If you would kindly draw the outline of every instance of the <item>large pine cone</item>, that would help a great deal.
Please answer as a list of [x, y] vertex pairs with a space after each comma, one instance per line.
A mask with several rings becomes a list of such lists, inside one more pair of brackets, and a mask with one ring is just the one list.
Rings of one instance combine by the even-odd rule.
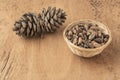
[[62, 9], [57, 9], [54, 7], [55, 8], [48, 7], [47, 11], [46, 9], [43, 9], [42, 13], [37, 16], [31, 13], [27, 13], [23, 15], [22, 15], [21, 19], [15, 22], [13, 30], [16, 31], [16, 34], [24, 37], [30, 37], [37, 36], [41, 36], [45, 33], [49, 32], [53, 32], [63, 24], [61, 23], [64, 23], [66, 19], [66, 16], [65, 11], [64, 13]]
[[66, 18], [66, 14], [63, 10], [59, 8], [60, 9], [56, 9], [56, 7], [53, 8], [49, 7], [48, 7], [47, 11], [44, 7], [42, 11], [42, 12], [39, 16], [39, 21], [43, 21], [44, 23], [44, 27], [45, 25], [46, 32], [54, 32], [55, 29], [60, 27], [62, 24], [63, 23], [65, 22]]

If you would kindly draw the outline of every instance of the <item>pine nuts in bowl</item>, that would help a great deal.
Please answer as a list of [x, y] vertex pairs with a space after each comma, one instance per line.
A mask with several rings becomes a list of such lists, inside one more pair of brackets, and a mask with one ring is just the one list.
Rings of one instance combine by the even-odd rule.
[[72, 23], [66, 27], [63, 33], [63, 36], [65, 40], [67, 43], [67, 44], [73, 53], [79, 56], [86, 57], [90, 57], [100, 54], [110, 43], [112, 39], [111, 34], [111, 33], [108, 27], [101, 23], [97, 21], [91, 20], [84, 20], [86, 19], [78, 21]]

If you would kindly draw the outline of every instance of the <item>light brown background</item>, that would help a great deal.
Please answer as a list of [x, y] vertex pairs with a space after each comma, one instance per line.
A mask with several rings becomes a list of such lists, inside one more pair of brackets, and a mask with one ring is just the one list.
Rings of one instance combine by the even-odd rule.
[[[0, 0], [0, 80], [120, 80], [120, 0]], [[103, 22], [104, 24], [108, 25], [112, 33], [113, 40], [109, 47], [106, 48], [102, 53], [102, 54], [92, 58], [88, 59], [81, 58], [72, 54], [72, 53], [67, 46], [63, 38], [62, 33], [65, 27], [70, 23], [80, 19], [91, 19]], [[45, 35], [44, 39], [27, 39], [21, 38], [15, 34], [12, 30], [13, 25], [16, 20], [19, 19], [22, 14], [28, 12], [32, 12], [39, 13], [42, 9], [43, 7], [47, 8], [49, 6], [63, 8], [66, 12], [68, 16], [67, 17], [66, 23], [54, 34]]]

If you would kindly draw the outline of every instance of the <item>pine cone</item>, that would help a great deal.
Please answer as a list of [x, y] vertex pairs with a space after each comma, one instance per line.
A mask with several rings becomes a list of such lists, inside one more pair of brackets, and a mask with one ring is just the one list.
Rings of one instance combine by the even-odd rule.
[[21, 19], [15, 22], [14, 26], [13, 31], [16, 31], [16, 34], [24, 37], [29, 37], [38, 36], [42, 36], [44, 33], [53, 32], [63, 24], [61, 23], [64, 23], [66, 19], [66, 16], [65, 11], [64, 13], [62, 9], [57, 9], [54, 7], [55, 8], [48, 7], [47, 11], [46, 9], [43, 9], [42, 13], [37, 16], [32, 13], [27, 13], [23, 15], [22, 15]]
[[43, 21], [44, 23], [45, 28], [46, 32], [53, 32], [57, 29], [55, 28], [59, 28], [62, 24], [63, 23], [65, 22], [66, 18], [66, 14], [63, 10], [59, 8], [60, 9], [56, 9], [56, 7], [53, 8], [49, 7], [48, 7], [47, 11], [44, 7], [42, 11], [42, 12], [39, 16], [39, 21]]
[[40, 28], [38, 19], [34, 14], [30, 13], [25, 13], [27, 14], [22, 15], [21, 19], [19, 21], [15, 22], [14, 26], [16, 26], [12, 29], [17, 32], [16, 33], [16, 34], [24, 37], [30, 37], [34, 36], [41, 35], [39, 31], [39, 27]]

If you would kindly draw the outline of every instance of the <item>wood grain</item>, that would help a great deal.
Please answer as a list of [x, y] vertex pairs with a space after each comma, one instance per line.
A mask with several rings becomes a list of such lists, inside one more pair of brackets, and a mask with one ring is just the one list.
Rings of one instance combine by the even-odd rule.
[[[0, 0], [0, 80], [120, 80], [120, 26], [120, 0]], [[78, 20], [81, 19], [91, 19], [96, 20], [102, 22], [107, 25], [110, 29], [112, 33], [113, 40], [109, 47], [106, 48], [102, 53], [102, 54], [89, 59], [81, 58], [72, 54], [72, 53], [67, 46], [63, 38], [62, 33], [65, 27], [69, 24], [74, 21]], [[67, 20], [65, 23], [56, 33], [52, 34], [45, 35], [44, 39], [36, 38], [38, 39], [27, 39], [21, 38], [15, 35], [15, 34], [12, 30], [14, 23], [17, 19], [19, 19], [22, 14], [28, 12], [32, 12], [39, 13], [42, 9], [43, 7], [47, 8], [49, 6], [63, 8], [66, 12], [68, 16], [67, 15]]]

